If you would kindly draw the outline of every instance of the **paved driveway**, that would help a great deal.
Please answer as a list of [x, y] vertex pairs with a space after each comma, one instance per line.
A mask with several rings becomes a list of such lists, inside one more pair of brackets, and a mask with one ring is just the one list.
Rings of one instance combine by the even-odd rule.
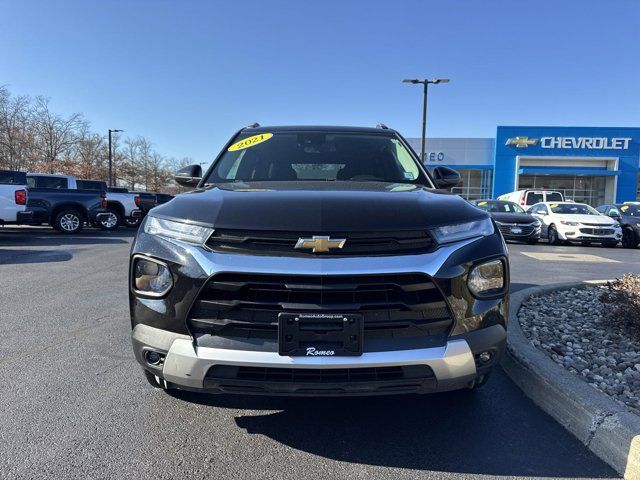
[[[127, 259], [132, 232], [88, 232], [68, 238], [43, 228], [0, 228], [0, 443], [0, 478], [256, 478], [453, 478], [613, 478], [616, 474], [527, 399], [500, 369], [488, 384], [475, 394], [455, 393], [426, 396], [336, 399], [279, 399], [169, 394], [149, 387], [133, 357], [130, 345], [127, 300]], [[575, 278], [603, 278], [632, 269], [639, 271], [638, 252], [581, 247], [511, 246], [514, 288]], [[564, 258], [549, 260], [540, 254], [596, 255], [580, 260]]]

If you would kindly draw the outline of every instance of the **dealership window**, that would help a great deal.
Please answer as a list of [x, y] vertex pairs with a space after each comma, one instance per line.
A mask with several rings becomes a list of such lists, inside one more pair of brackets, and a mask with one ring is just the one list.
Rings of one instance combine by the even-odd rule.
[[469, 169], [455, 169], [461, 174], [461, 184], [453, 188], [452, 192], [457, 194], [470, 201], [481, 199], [491, 198], [493, 172], [491, 170]]
[[524, 174], [519, 176], [518, 189], [535, 189], [561, 191], [566, 199], [581, 203], [585, 203], [595, 207], [607, 202], [605, 199], [607, 178], [605, 176], [585, 175], [530, 175]]

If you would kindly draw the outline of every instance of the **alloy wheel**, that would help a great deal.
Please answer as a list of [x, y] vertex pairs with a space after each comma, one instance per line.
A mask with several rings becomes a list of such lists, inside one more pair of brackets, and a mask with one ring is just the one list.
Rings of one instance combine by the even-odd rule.
[[118, 223], [118, 219], [116, 215], [111, 212], [106, 215], [100, 216], [101, 220], [100, 221], [101, 225], [105, 228], [110, 229], [114, 228], [117, 224]]
[[72, 232], [78, 229], [80, 224], [80, 220], [77, 215], [70, 213], [66, 213], [60, 220], [60, 227], [64, 230], [68, 232]]

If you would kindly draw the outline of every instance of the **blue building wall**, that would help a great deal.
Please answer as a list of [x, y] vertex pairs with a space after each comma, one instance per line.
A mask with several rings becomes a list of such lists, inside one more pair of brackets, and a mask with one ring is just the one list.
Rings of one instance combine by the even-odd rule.
[[[523, 126], [499, 126], [497, 130], [493, 176], [493, 197], [516, 190], [516, 156], [553, 157], [615, 157], [619, 159], [617, 172], [593, 172], [593, 174], [617, 175], [616, 202], [622, 202], [636, 199], [638, 180], [640, 145], [640, 128], [584, 127], [545, 127]], [[569, 166], [565, 168], [549, 167], [535, 167], [537, 171], [532, 173], [543, 173], [546, 168], [550, 174], [562, 174], [571, 175], [592, 173], [584, 168], [573, 168]], [[519, 142], [523, 146], [507, 145], [508, 140], [522, 137]], [[567, 138], [560, 145], [558, 138]], [[630, 139], [616, 141], [612, 139]], [[585, 141], [583, 139], [598, 139]]]

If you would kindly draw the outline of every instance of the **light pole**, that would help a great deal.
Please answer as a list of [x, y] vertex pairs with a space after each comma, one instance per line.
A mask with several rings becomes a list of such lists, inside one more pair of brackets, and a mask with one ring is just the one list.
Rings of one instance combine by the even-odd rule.
[[125, 130], [115, 129], [108, 129], [108, 142], [109, 152], [108, 175], [108, 183], [109, 187], [113, 187], [112, 164], [112, 133], [122, 132]]
[[421, 147], [421, 151], [420, 155], [421, 161], [424, 165], [425, 159], [425, 149], [426, 127], [427, 96], [428, 94], [428, 85], [431, 84], [448, 83], [451, 79], [441, 78], [435, 79], [425, 79], [421, 80], [417, 79], [404, 79], [403, 83], [419, 84], [423, 84], [423, 105], [422, 126]]

